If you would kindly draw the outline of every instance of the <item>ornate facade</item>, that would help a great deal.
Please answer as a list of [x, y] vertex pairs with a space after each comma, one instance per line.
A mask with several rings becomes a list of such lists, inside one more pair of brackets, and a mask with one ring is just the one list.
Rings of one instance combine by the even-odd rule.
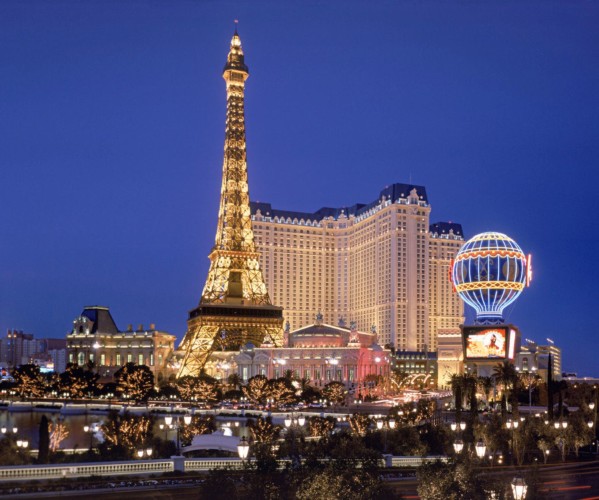
[[464, 242], [460, 224], [442, 222], [434, 224], [429, 223], [431, 209], [424, 186], [395, 184], [385, 188], [374, 202], [339, 208], [323, 208], [314, 213], [296, 212], [275, 209], [268, 203], [251, 203], [253, 226], [267, 287], [276, 303], [283, 306], [285, 319], [295, 327], [308, 324], [313, 310], [321, 310], [326, 317], [354, 319], [360, 329], [368, 330], [374, 325], [378, 331], [380, 344], [394, 346], [397, 350], [420, 351], [437, 349], [437, 332], [442, 329], [458, 327], [464, 320], [462, 302], [453, 290], [449, 277], [451, 261]]
[[158, 330], [152, 324], [145, 330], [141, 324], [135, 331], [130, 324], [126, 331], [120, 331], [117, 327], [108, 308], [101, 306], [88, 306], [73, 322], [73, 330], [67, 334], [67, 362], [77, 364], [82, 366], [90, 363], [94, 364], [98, 373], [104, 377], [109, 377], [128, 362], [149, 366], [158, 381], [167, 377], [173, 371], [168, 367], [174, 350], [175, 336]]
[[332, 381], [342, 382], [348, 387], [359, 391], [365, 388], [369, 376], [381, 376], [385, 377], [389, 374], [390, 360], [390, 351], [379, 346], [376, 342], [376, 332], [366, 332], [358, 331], [354, 323], [349, 328], [342, 324], [337, 326], [324, 323], [322, 315], [318, 314], [315, 323], [291, 332], [287, 329], [285, 336], [286, 344], [282, 348], [245, 346], [235, 355], [223, 352], [215, 353], [211, 358], [212, 375], [223, 379], [230, 373], [237, 373], [244, 382], [256, 375], [264, 375], [269, 378], [280, 378], [290, 369], [296, 379], [306, 378], [313, 386], [322, 387]]

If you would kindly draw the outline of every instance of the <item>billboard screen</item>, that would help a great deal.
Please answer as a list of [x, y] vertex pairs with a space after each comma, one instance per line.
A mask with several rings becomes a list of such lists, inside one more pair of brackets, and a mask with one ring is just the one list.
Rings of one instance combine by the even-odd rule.
[[507, 350], [508, 333], [507, 328], [486, 327], [464, 328], [465, 354], [466, 359], [491, 359], [495, 358], [502, 359], [506, 359]]

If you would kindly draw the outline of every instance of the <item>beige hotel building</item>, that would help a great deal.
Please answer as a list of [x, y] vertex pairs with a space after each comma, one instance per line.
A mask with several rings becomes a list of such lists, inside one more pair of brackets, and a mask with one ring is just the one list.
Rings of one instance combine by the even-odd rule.
[[313, 213], [297, 212], [275, 209], [269, 203], [251, 202], [252, 226], [266, 284], [272, 303], [283, 307], [285, 319], [294, 330], [311, 323], [317, 311], [334, 321], [355, 321], [360, 331], [376, 331], [378, 344], [394, 346], [397, 350], [420, 351], [437, 349], [437, 334], [439, 330], [458, 329], [463, 320], [463, 303], [453, 291], [449, 276], [450, 263], [464, 241], [461, 225], [448, 222], [430, 223], [430, 207], [424, 186], [394, 184], [383, 189], [375, 202], [340, 208], [323, 208]]

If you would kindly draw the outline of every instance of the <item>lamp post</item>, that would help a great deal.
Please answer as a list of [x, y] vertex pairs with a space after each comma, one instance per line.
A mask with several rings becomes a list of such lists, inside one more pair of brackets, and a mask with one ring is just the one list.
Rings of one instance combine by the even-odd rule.
[[137, 452], [137, 456], [140, 460], [141, 459], [145, 456], [144, 455], [149, 459], [150, 459], [153, 453], [153, 452], [152, 448], [148, 448], [144, 449], [138, 449]]
[[245, 463], [245, 459], [248, 457], [250, 446], [245, 436], [243, 436], [237, 446], [238, 454], [240, 458], [242, 461], [242, 465], [246, 464]]
[[98, 425], [99, 424], [94, 423], [90, 425], [85, 425], [83, 428], [84, 432], [89, 434], [90, 435], [90, 439], [89, 452], [91, 453], [93, 450], [93, 439], [94, 433], [95, 433], [99, 430]]
[[[180, 442], [180, 429], [182, 425], [180, 420], [181, 418], [180, 416], [176, 416], [175, 424], [173, 424], [173, 416], [169, 415], [165, 417], [165, 424], [170, 428], [176, 429], [177, 435], [177, 453], [179, 457], [181, 455]], [[191, 415], [183, 415], [183, 421], [185, 425], [189, 425], [192, 419]]]
[[14, 434], [15, 434], [18, 432], [18, 428], [16, 427], [11, 427], [13, 428], [3, 426], [3, 427], [0, 428], [0, 432], [1, 432], [3, 436], [11, 432]]
[[481, 440], [480, 440], [476, 443], [475, 448], [476, 454], [478, 458], [482, 461], [484, 459], [486, 452], [486, 447], [485, 443]]
[[16, 444], [19, 449], [25, 450], [29, 445], [29, 441], [27, 440], [22, 440], [20, 439], [16, 441]]
[[528, 486], [523, 478], [519, 476], [515, 476], [511, 483], [511, 486], [514, 500], [525, 500]]
[[513, 422], [510, 418], [506, 423], [506, 429], [511, 430], [512, 438], [511, 443], [512, 461], [514, 460], [515, 448], [515, 431], [518, 427], [519, 425], [519, 421], [517, 420], [513, 420]]
[[285, 426], [288, 430], [289, 435], [291, 442], [291, 453], [294, 464], [299, 465], [299, 457], [296, 450], [295, 438], [296, 438], [295, 432], [303, 427], [305, 423], [305, 417], [301, 416], [296, 418], [292, 415], [288, 415], [284, 422]]
[[462, 440], [461, 439], [457, 439], [453, 444], [454, 452], [455, 450], [456, 454], [460, 454], [464, 447], [464, 444]]

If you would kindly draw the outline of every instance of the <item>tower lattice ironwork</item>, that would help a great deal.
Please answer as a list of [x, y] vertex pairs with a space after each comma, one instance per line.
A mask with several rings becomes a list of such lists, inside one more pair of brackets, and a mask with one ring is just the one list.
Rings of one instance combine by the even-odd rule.
[[239, 36], [235, 30], [223, 75], [226, 84], [227, 98], [226, 131], [220, 204], [215, 244], [209, 256], [210, 268], [199, 305], [189, 313], [188, 328], [181, 346], [185, 354], [177, 376], [198, 375], [212, 352], [217, 349], [235, 348], [250, 341], [255, 345], [269, 344], [280, 347], [283, 340], [283, 327], [282, 308], [271, 305], [259, 263], [259, 254], [256, 250], [251, 220], [247, 171], [244, 108], [244, 95], [245, 81], [249, 76]]

